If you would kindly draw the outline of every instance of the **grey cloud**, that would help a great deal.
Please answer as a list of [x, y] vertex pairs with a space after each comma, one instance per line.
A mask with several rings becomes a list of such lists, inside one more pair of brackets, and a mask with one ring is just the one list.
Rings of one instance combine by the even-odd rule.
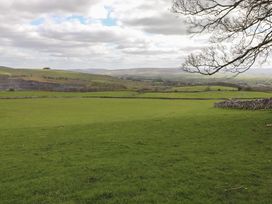
[[156, 50], [140, 49], [126, 49], [122, 51], [127, 54], [138, 55], [156, 55], [169, 54], [173, 54], [173, 50], [162, 50], [158, 49]]
[[121, 50], [125, 49], [134, 48], [143, 49], [147, 49], [151, 44], [151, 43], [143, 39], [136, 39], [138, 40], [131, 41], [127, 40], [122, 42], [121, 44], [120, 42], [116, 48]]
[[70, 14], [68, 15], [75, 14], [80, 14], [84, 15], [88, 13], [89, 9], [95, 4], [99, 3], [99, 0], [0, 0], [0, 22], [19, 23], [25, 23], [40, 17], [44, 15], [55, 15]]
[[9, 25], [0, 24], [0, 30], [3, 32], [0, 32], [0, 42], [2, 46], [13, 46], [19, 48], [35, 49], [36, 51], [43, 52], [48, 52], [63, 49], [83, 48], [86, 47], [91, 46], [94, 44], [104, 43], [126, 44], [126, 38], [120, 34], [115, 32], [111, 30], [96, 30], [74, 31], [68, 31], [62, 30], [41, 28], [41, 29], [26, 30], [21, 30], [15, 29]]
[[145, 31], [149, 33], [161, 34], [168, 35], [184, 35], [189, 33], [187, 32], [188, 28], [186, 24], [184, 19], [179, 18], [171, 14], [167, 13], [163, 13], [163, 14], [159, 16], [155, 16], [147, 18], [132, 19], [124, 20], [124, 23], [129, 26], [133, 26], [141, 28]]
[[110, 30], [104, 30], [98, 31], [100, 30], [88, 31], [64, 31], [66, 32], [48, 30], [47, 31], [40, 33], [45, 37], [54, 39], [58, 39], [65, 42], [73, 41], [85, 43], [90, 43], [94, 42], [99, 43], [115, 43], [120, 42], [124, 40], [123, 36], [120, 35]]
[[0, 9], [3, 8], [8, 9], [10, 13], [10, 11], [18, 11], [22, 13], [28, 12], [32, 14], [35, 13], [51, 13], [59, 11], [66, 12], [79, 12], [86, 11], [90, 6], [95, 4], [99, 2], [99, 0], [46, 0], [16, 0], [11, 0], [9, 4], [4, 1], [0, 4]]
[[[172, 35], [182, 35], [186, 34], [186, 27], [183, 20], [176, 17], [169, 12], [165, 10], [166, 6], [159, 4], [155, 6], [156, 2], [169, 2], [169, 0], [161, 0], [139, 1], [141, 5], [136, 9], [134, 15], [129, 15], [130, 11], [129, 4], [123, 3], [127, 5], [119, 10], [124, 13], [116, 17], [118, 24], [110, 27], [104, 26], [98, 22], [82, 25], [78, 22], [55, 22], [50, 18], [55, 15], [61, 17], [77, 14], [81, 16], [88, 17], [89, 11], [92, 6], [103, 1], [99, 0], [0, 0], [0, 52], [1, 50], [0, 62], [9, 65], [22, 66], [56, 66], [60, 65], [63, 67], [76, 66], [80, 67], [89, 66], [105, 66], [118, 67], [133, 66], [130, 64], [149, 66], [174, 64], [175, 56], [190, 49], [191, 48], [180, 50], [176, 47], [184, 42], [177, 36]], [[31, 21], [44, 16], [45, 21], [43, 24], [36, 26], [29, 25]], [[139, 15], [153, 11], [155, 12], [150, 12], [151, 17], [134, 18], [139, 12]], [[119, 6], [119, 4], [114, 4], [113, 6]], [[159, 36], [152, 34], [162, 34]], [[134, 11], [133, 6], [130, 10]]]

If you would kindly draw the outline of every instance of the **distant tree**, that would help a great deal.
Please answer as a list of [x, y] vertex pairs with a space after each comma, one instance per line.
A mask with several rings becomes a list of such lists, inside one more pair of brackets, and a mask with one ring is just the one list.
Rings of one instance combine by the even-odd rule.
[[211, 91], [211, 90], [210, 86], [207, 86], [204, 91], [209, 92], [207, 91]]
[[194, 73], [200, 73], [206, 75], [212, 75], [220, 71], [236, 73], [242, 73], [248, 70], [255, 64], [264, 63], [269, 56], [272, 46], [272, 0], [173, 0], [173, 12], [187, 17], [190, 27], [190, 32], [206, 34], [210, 40], [210, 46], [204, 47], [201, 51], [189, 55], [183, 65], [183, 70]]

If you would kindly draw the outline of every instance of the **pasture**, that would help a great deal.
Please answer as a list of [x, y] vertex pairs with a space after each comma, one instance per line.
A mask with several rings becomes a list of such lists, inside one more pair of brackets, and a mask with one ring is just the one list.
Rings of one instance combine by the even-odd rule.
[[272, 92], [264, 92], [242, 91], [217, 91], [185, 92], [147, 92], [125, 91], [120, 91], [98, 92], [61, 92], [29, 91], [14, 91], [16, 92], [8, 91], [0, 91], [0, 98], [22, 98], [26, 97], [41, 98], [77, 98], [106, 97], [137, 98], [155, 98], [162, 99], [160, 98], [171, 99], [213, 99], [223, 99], [238, 98], [242, 99], [261, 98], [268, 98], [272, 97]]
[[199, 85], [197, 86], [189, 86], [177, 87], [173, 87], [172, 90], [178, 92], [194, 92], [211, 91], [236, 91], [239, 89], [234, 87], [220, 86], [209, 86]]
[[[93, 203], [170, 203], [272, 203], [272, 128], [267, 125], [272, 123], [272, 111], [249, 111], [216, 109], [212, 106], [216, 100], [160, 100], [161, 96], [187, 98], [206, 98], [227, 98], [242, 95], [237, 92], [223, 92], [201, 93], [142, 93], [147, 99], [137, 98], [136, 92], [77, 93], [29, 92], [1, 92], [0, 97], [31, 96], [46, 96], [45, 98], [29, 99], [0, 99], [0, 185], [0, 203], [6, 204], [27, 203]], [[134, 99], [118, 98], [82, 98], [78, 96], [91, 96], [92, 94], [112, 96], [132, 96]], [[268, 97], [269, 93], [244, 92], [244, 97]], [[79, 98], [63, 98], [68, 95]], [[158, 97], [158, 99], [148, 99], [149, 97]]]

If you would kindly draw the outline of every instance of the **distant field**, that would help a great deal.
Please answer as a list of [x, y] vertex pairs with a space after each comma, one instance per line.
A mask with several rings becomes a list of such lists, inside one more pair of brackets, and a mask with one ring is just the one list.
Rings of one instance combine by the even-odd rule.
[[272, 97], [272, 93], [258, 92], [252, 92], [240, 91], [242, 92], [234, 91], [210, 91], [212, 92], [208, 92], [190, 93], [146, 93], [141, 95], [144, 97], [156, 97], [161, 98], [165, 97], [170, 98], [214, 98], [216, 99], [223, 98], [231, 99], [229, 98], [259, 98]]
[[234, 87], [220, 86], [184, 86], [182, 87], [174, 87], [171, 89], [172, 91], [189, 92], [194, 92], [211, 91], [236, 91], [239, 89]]
[[79, 97], [96, 96], [101, 97], [99, 96], [118, 97], [127, 97], [134, 96], [138, 94], [137, 92], [129, 91], [120, 91], [100, 92], [56, 92], [36, 91], [17, 91], [13, 92], [0, 92], [0, 98], [3, 97]]
[[[272, 123], [271, 111], [251, 111], [225, 110], [213, 108], [214, 101], [141, 99], [67, 98], [46, 98], [40, 99], [0, 100], [0, 204], [55, 203], [166, 203], [170, 204], [189, 203], [271, 203], [272, 197], [272, 129], [266, 126]], [[0, 96], [81, 96], [85, 95], [134, 96], [136, 92], [76, 93], [19, 92], [1, 92]], [[219, 92], [211, 93], [174, 93], [168, 94], [151, 93], [141, 94], [146, 97], [174, 97], [178, 96], [211, 97], [218, 97]], [[265, 93], [241, 92], [220, 92], [221, 96], [240, 96], [265, 97], [270, 95]]]
[[201, 98], [206, 99], [204, 98], [218, 99], [225, 98], [223, 99], [238, 98], [267, 98], [272, 97], [272, 92], [263, 92], [241, 91], [221, 91], [195, 92], [183, 92], [161, 93], [156, 92], [150, 93], [141, 93], [130, 91], [126, 91], [104, 92], [87, 92], [83, 93], [77, 92], [38, 92], [32, 91], [28, 92], [20, 91], [16, 91], [14, 92], [0, 92], [0, 98], [11, 97], [68, 97], [123, 97], [142, 98], [151, 98], [149, 97], [156, 98]]

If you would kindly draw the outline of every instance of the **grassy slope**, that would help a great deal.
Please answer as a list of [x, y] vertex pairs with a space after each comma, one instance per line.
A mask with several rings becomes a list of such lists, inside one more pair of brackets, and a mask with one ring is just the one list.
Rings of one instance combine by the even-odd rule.
[[114, 87], [114, 85], [119, 86], [124, 86], [130, 89], [143, 87], [144, 86], [148, 86], [149, 84], [131, 81], [127, 80], [123, 80], [109, 76], [101, 75], [88, 74], [72, 72], [59, 70], [50, 70], [28, 69], [15, 69], [0, 67], [0, 75], [7, 76], [14, 78], [34, 81], [41, 82], [55, 83], [64, 84], [68, 84], [83, 85], [89, 87], [95, 86], [97, 87], [102, 86], [100, 87], [110, 86]]
[[35, 100], [0, 100], [0, 160], [1, 164], [0, 173], [0, 203], [152, 203], [269, 203], [272, 199], [272, 186], [271, 179], [272, 165], [271, 161], [272, 149], [272, 129], [266, 127], [266, 123], [272, 123], [271, 111], [258, 111], [254, 112], [246, 111], [213, 109], [213, 101], [132, 100], [120, 99], [37, 99]]
[[243, 86], [247, 85], [252, 87], [259, 88], [265, 86], [271, 90], [272, 82], [271, 78], [272, 74], [271, 69], [259, 69], [255, 70], [253, 69], [243, 74], [236, 77], [232, 74], [224, 73], [219, 73], [215, 76], [206, 76], [195, 74], [188, 73], [184, 72], [180, 69], [158, 69], [138, 69], [116, 70], [109, 70], [103, 73], [109, 75], [116, 76], [120, 76], [139, 79], [167, 80], [168, 81], [180, 81], [191, 84], [197, 84], [201, 83], [204, 84], [208, 84], [218, 82], [225, 82], [235, 84], [239, 84]]

